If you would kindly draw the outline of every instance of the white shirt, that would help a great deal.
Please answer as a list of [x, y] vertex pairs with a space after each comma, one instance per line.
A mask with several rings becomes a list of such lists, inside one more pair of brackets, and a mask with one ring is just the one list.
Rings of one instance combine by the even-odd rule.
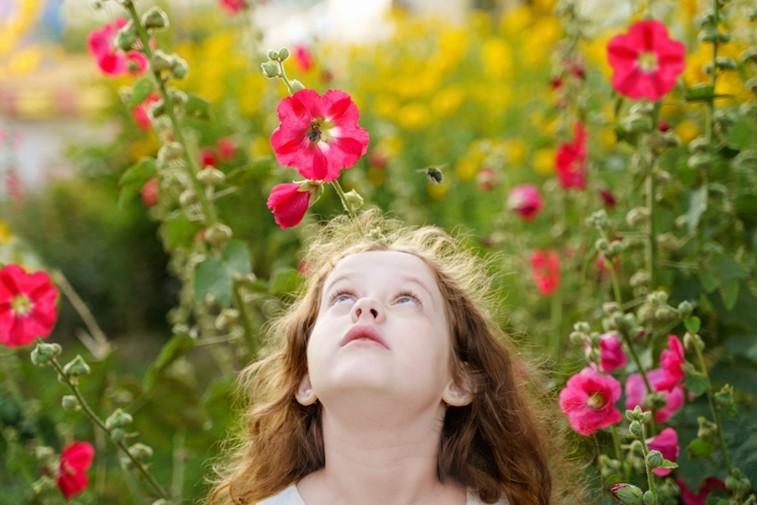
[[[256, 505], [306, 505], [303, 499], [299, 493], [295, 484], [293, 483], [282, 491], [275, 495], [261, 501]], [[473, 491], [469, 489], [466, 491], [467, 497], [466, 505], [485, 505]], [[494, 505], [509, 505], [509, 501], [504, 496]]]

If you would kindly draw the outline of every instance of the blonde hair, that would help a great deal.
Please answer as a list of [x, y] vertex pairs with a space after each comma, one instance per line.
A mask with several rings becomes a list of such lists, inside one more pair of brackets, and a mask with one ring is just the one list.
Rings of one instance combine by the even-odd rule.
[[210, 504], [248, 505], [274, 494], [325, 465], [320, 402], [305, 407], [295, 400], [295, 391], [307, 371], [306, 352], [308, 339], [319, 311], [319, 300], [325, 279], [340, 259], [359, 252], [388, 250], [412, 253], [427, 263], [433, 273], [445, 303], [454, 352], [451, 357], [453, 378], [460, 382], [463, 365], [475, 391], [473, 402], [463, 407], [447, 407], [440, 443], [437, 468], [440, 481], [450, 477], [476, 492], [484, 502], [494, 502], [504, 494], [516, 505], [546, 505], [554, 502], [553, 470], [561, 461], [558, 436], [549, 434], [544, 415], [537, 415], [540, 394], [531, 388], [528, 368], [514, 350], [511, 342], [495, 321], [490, 288], [492, 256], [487, 260], [464, 250], [456, 240], [436, 226], [411, 227], [385, 217], [376, 209], [361, 213], [355, 222], [341, 215], [317, 230], [309, 242], [304, 258], [307, 264], [306, 281], [292, 304], [269, 325], [269, 344], [262, 357], [242, 370], [238, 382], [248, 400], [242, 430], [226, 461], [215, 469], [217, 476], [209, 496]]

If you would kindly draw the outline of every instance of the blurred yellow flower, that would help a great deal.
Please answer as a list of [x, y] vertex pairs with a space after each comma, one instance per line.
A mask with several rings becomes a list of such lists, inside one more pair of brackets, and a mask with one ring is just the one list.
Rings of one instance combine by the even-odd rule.
[[0, 243], [5, 243], [9, 242], [12, 237], [12, 235], [9, 228], [8, 227], [4, 222], [0, 221]]
[[144, 157], [153, 156], [157, 151], [160, 145], [154, 135], [149, 135], [135, 140], [129, 145], [128, 151], [129, 159], [132, 161], [136, 161]]
[[512, 165], [517, 166], [521, 165], [525, 158], [527, 147], [526, 143], [521, 138], [513, 138], [505, 141], [505, 149], [508, 161]]
[[387, 136], [378, 141], [377, 149], [382, 153], [388, 157], [394, 157], [400, 154], [404, 145], [403, 141], [400, 137], [396, 136]]
[[427, 190], [429, 194], [432, 199], [438, 200], [442, 199], [449, 189], [450, 184], [448, 178], [445, 177], [441, 183], [427, 182]]
[[388, 95], [382, 94], [375, 97], [373, 104], [372, 111], [376, 116], [388, 119], [392, 119], [396, 117], [399, 105], [396, 99]]
[[615, 132], [612, 128], [604, 127], [606, 128], [601, 128], [598, 135], [600, 144], [604, 150], [605, 149], [610, 150], [617, 144], [617, 140]]
[[432, 100], [431, 105], [432, 110], [437, 116], [444, 117], [453, 114], [461, 105], [464, 99], [464, 93], [459, 86], [448, 86], [437, 93]]
[[504, 40], [497, 38], [490, 38], [483, 43], [481, 52], [484, 68], [484, 72], [487, 77], [495, 79], [500, 79], [510, 75], [512, 67], [512, 54], [510, 48]]
[[257, 136], [252, 138], [250, 142], [248, 150], [250, 157], [254, 159], [267, 156], [272, 154], [272, 150], [269, 139], [262, 136]]
[[532, 162], [534, 170], [539, 174], [544, 175], [550, 175], [554, 173], [555, 167], [555, 162], [556, 150], [553, 148], [543, 148], [535, 151]]
[[402, 107], [398, 112], [396, 120], [399, 125], [404, 128], [410, 130], [414, 130], [423, 128], [427, 126], [431, 123], [431, 116], [426, 106], [417, 102], [413, 102]]
[[[705, 67], [712, 63], [712, 52], [710, 44], [699, 44], [695, 50], [686, 56], [686, 66], [683, 76], [687, 87], [700, 83], [711, 83], [711, 76], [705, 72]], [[715, 93], [732, 95], [734, 99], [741, 101], [750, 100], [750, 95], [736, 71], [728, 70], [724, 71], [720, 70], [718, 76]], [[730, 57], [737, 61], [745, 46], [737, 41], [733, 41], [719, 46], [718, 57]]]
[[524, 45], [519, 53], [522, 61], [525, 66], [532, 68], [538, 68], [548, 63], [555, 44], [561, 33], [560, 25], [557, 19], [553, 17], [539, 19], [537, 23], [528, 29], [529, 35], [524, 41]]
[[699, 129], [697, 125], [694, 121], [686, 119], [678, 123], [675, 127], [675, 132], [683, 143], [687, 143], [694, 139], [695, 137], [699, 135]]
[[19, 50], [12, 54], [7, 65], [7, 73], [12, 76], [22, 76], [31, 73], [38, 67], [42, 60], [43, 56], [43, 51], [41, 47], [37, 46], [31, 46]]
[[600, 35], [589, 41], [581, 41], [580, 46], [581, 50], [590, 64], [600, 70], [605, 79], [609, 80], [612, 74], [612, 70], [607, 59], [607, 52], [606, 47], [610, 39], [618, 33], [613, 32]]
[[525, 30], [533, 21], [533, 14], [531, 8], [526, 5], [519, 5], [510, 9], [505, 13], [500, 22], [501, 29], [503, 33], [510, 36], [522, 34]]

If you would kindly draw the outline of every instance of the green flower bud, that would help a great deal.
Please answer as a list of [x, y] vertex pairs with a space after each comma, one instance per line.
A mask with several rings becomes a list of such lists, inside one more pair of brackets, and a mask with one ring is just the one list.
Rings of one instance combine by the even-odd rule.
[[625, 413], [625, 417], [630, 421], [637, 421], [641, 419], [642, 417], [643, 412], [641, 408], [637, 405], [631, 410], [626, 410]]
[[120, 29], [115, 38], [115, 46], [124, 51], [128, 51], [132, 49], [137, 39], [137, 35], [132, 22], [130, 20], [125, 26]]
[[161, 29], [169, 26], [169, 21], [165, 12], [155, 5], [142, 16], [142, 23], [146, 29]]
[[239, 314], [237, 310], [233, 309], [227, 309], [222, 311], [214, 321], [214, 326], [216, 330], [223, 332], [228, 330], [230, 326], [237, 322], [239, 318]]
[[267, 54], [268, 58], [271, 60], [272, 60], [276, 61], [278, 57], [278, 52], [275, 50], [269, 50]]
[[728, 415], [735, 415], [736, 411], [736, 405], [734, 399], [734, 391], [733, 387], [729, 384], [725, 384], [714, 396], [716, 403], [718, 403]]
[[677, 312], [670, 307], [665, 306], [655, 310], [654, 317], [657, 322], [663, 323], [670, 322], [677, 319]]
[[693, 311], [693, 307], [691, 303], [687, 301], [683, 301], [678, 305], [677, 310], [681, 319], [686, 319], [691, 315]]
[[116, 442], [120, 442], [124, 440], [126, 435], [125, 431], [121, 428], [115, 428], [111, 430], [110, 431], [110, 437], [112, 441]]
[[628, 132], [635, 133], [647, 132], [652, 130], [653, 126], [652, 118], [647, 115], [641, 114], [630, 114], [620, 120], [620, 125], [622, 129]]
[[603, 253], [607, 251], [609, 243], [603, 238], [601, 238], [595, 241], [595, 249], [598, 251]]
[[175, 59], [173, 55], [169, 55], [164, 52], [160, 50], [154, 50], [153, 55], [151, 62], [153, 70], [160, 72], [170, 70], [175, 63]]
[[221, 170], [211, 167], [200, 170], [197, 176], [199, 181], [206, 186], [210, 187], [215, 186], [221, 184], [225, 181], [225, 174]]
[[289, 50], [286, 48], [280, 48], [278, 52], [276, 60], [284, 62], [282, 61], [286, 60], [289, 56]]
[[147, 461], [152, 458], [153, 454], [152, 448], [144, 444], [140, 443], [137, 443], [129, 447], [129, 453], [138, 461], [143, 462]]
[[610, 315], [620, 310], [620, 307], [617, 302], [605, 302], [602, 306], [602, 310], [605, 314]]
[[643, 497], [643, 504], [646, 505], [657, 505], [657, 499], [656, 494], [651, 491], [652, 490], [648, 490], [644, 492]]
[[188, 94], [180, 90], [172, 90], [170, 92], [173, 104], [177, 106], [182, 106], [186, 104], [188, 100]]
[[702, 416], [698, 416], [697, 420], [698, 426], [697, 437], [707, 440], [708, 439], [712, 439], [716, 436], [717, 432], [717, 425], [713, 422]]
[[159, 150], [157, 158], [160, 164], [164, 164], [170, 161], [181, 158], [183, 154], [183, 150], [181, 146], [178, 142], [170, 142], [163, 145]]
[[713, 160], [712, 156], [708, 153], [698, 153], [689, 157], [687, 161], [688, 166], [693, 169], [703, 169], [708, 168], [712, 164]]
[[344, 197], [347, 205], [350, 210], [355, 211], [361, 208], [364, 202], [362, 196], [353, 189], [345, 194]]
[[632, 454], [640, 456], [643, 455], [644, 450], [642, 442], [637, 439], [632, 441], [629, 448], [631, 453]]
[[208, 242], [215, 245], [219, 245], [226, 242], [232, 238], [232, 230], [226, 225], [219, 223], [207, 229], [205, 233], [205, 236]]
[[52, 359], [61, 354], [62, 350], [61, 346], [56, 343], [38, 343], [32, 351], [31, 354], [31, 359], [32, 363], [38, 366], [42, 366], [48, 364]]
[[190, 189], [186, 189], [180, 194], [179, 199], [180, 204], [184, 207], [191, 206], [197, 202], [197, 196], [195, 192]]
[[705, 346], [703, 341], [699, 335], [691, 332], [687, 332], [684, 336], [683, 342], [685, 347], [687, 350], [698, 349], [702, 350]]
[[165, 114], [165, 106], [162, 99], [155, 102], [150, 106], [149, 113], [151, 119], [155, 119]]
[[35, 495], [44, 495], [52, 492], [56, 490], [57, 486], [56, 481], [52, 478], [48, 476], [43, 476], [38, 479], [32, 483], [32, 490]]
[[62, 408], [66, 410], [75, 410], [79, 408], [79, 404], [78, 400], [75, 396], [71, 395], [63, 395], [61, 402]]
[[646, 459], [646, 464], [652, 469], [657, 468], [662, 466], [664, 462], [664, 458], [659, 450], [652, 450], [647, 453]]
[[305, 85], [301, 82], [295, 79], [290, 81], [290, 85], [292, 89], [292, 92], [296, 92], [305, 89]]
[[52, 463], [57, 459], [55, 452], [51, 447], [45, 446], [37, 446], [35, 449], [35, 456], [38, 461], [44, 465]]
[[584, 339], [584, 334], [577, 332], [574, 331], [569, 334], [569, 338], [570, 342], [574, 345], [579, 345], [583, 343]]
[[637, 207], [632, 209], [627, 213], [626, 217], [626, 221], [629, 226], [637, 226], [645, 222], [649, 215], [649, 209], [645, 207]]
[[119, 408], [114, 411], [105, 421], [106, 428], [110, 429], [117, 428], [123, 428], [131, 424], [133, 420], [132, 416]]
[[278, 63], [271, 61], [267, 61], [261, 64], [261, 69], [264, 76], [268, 78], [275, 78], [280, 76], [281, 72]]
[[71, 378], [75, 378], [80, 376], [90, 374], [90, 368], [83, 358], [78, 354], [74, 359], [67, 363], [63, 368], [63, 372], [66, 377]]
[[608, 223], [608, 219], [606, 211], [602, 209], [591, 214], [587, 220], [588, 224], [592, 225], [601, 230], [607, 227]]
[[629, 424], [629, 432], [633, 435], [638, 438], [642, 438], [643, 436], [643, 427], [639, 421], [635, 420]]
[[723, 43], [727, 42], [731, 40], [731, 35], [723, 32], [718, 32], [716, 29], [712, 28], [700, 32], [699, 36], [699, 40], [703, 42], [713, 43], [714, 42]]
[[591, 328], [588, 322], [584, 321], [579, 321], [574, 324], [574, 330], [578, 332], [583, 333], [585, 334], [590, 332]]
[[183, 58], [175, 57], [174, 61], [170, 68], [173, 77], [180, 80], [186, 77], [189, 69], [187, 62]]
[[726, 488], [737, 496], [741, 496], [750, 491], [751, 489], [751, 482], [743, 473], [739, 468], [733, 468], [732, 469], [725, 481]]
[[641, 489], [631, 484], [623, 483], [613, 484], [610, 490], [614, 497], [620, 501], [623, 505], [642, 505], [642, 493]]

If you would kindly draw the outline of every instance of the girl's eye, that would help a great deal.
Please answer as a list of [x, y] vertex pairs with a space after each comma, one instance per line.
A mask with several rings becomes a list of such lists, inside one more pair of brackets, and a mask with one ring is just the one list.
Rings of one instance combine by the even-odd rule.
[[[336, 303], [340, 303], [350, 298], [354, 298], [356, 296], [351, 291], [345, 290], [340, 290], [331, 295], [329, 301], [329, 305]], [[397, 296], [396, 301], [409, 300], [416, 303], [416, 304], [421, 305], [421, 302], [419, 298], [411, 292], [407, 291], [402, 291]]]
[[340, 290], [336, 292], [330, 297], [329, 304], [338, 303], [346, 299], [342, 297], [349, 296], [354, 296], [352, 292], [344, 290]]
[[420, 299], [415, 295], [412, 293], [408, 291], [403, 291], [398, 294], [397, 300], [410, 300], [414, 302], [419, 305], [421, 305]]

